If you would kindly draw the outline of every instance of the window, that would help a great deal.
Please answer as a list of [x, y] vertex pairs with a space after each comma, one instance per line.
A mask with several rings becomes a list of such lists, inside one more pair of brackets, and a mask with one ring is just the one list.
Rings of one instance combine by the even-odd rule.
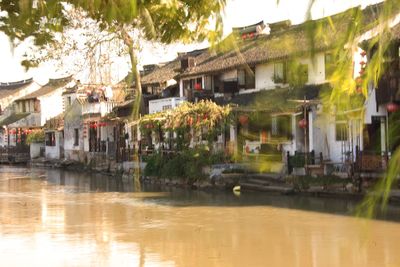
[[255, 69], [253, 68], [249, 69], [241, 69], [237, 71], [237, 77], [238, 85], [240, 89], [254, 89], [255, 87], [255, 74], [254, 76]]
[[76, 128], [74, 130], [74, 146], [79, 146], [79, 130], [80, 129]]
[[136, 126], [131, 126], [131, 134], [132, 132], [131, 138], [132, 142], [136, 142], [137, 140], [137, 134], [138, 136], [137, 130], [137, 126], [135, 125]]
[[68, 96], [67, 99], [67, 107], [71, 106], [72, 103], [71, 96]]
[[246, 89], [255, 89], [255, 68], [251, 68], [250, 71], [246, 71]]
[[40, 101], [39, 100], [35, 100], [34, 103], [34, 112], [40, 112]]
[[23, 101], [22, 103], [21, 101], [22, 109], [22, 113], [25, 113], [26, 112], [26, 108], [25, 101]]
[[216, 75], [214, 76], [213, 77], [213, 85], [214, 93], [219, 93], [223, 91], [220, 89], [221, 85], [220, 77]]
[[237, 72], [238, 78], [238, 84], [240, 88], [244, 88], [246, 84], [246, 79], [245, 70], [241, 69], [243, 70], [238, 70], [238, 74]]
[[45, 145], [48, 146], [55, 146], [56, 144], [55, 136], [55, 132], [47, 132], [45, 136]]
[[172, 109], [172, 105], [164, 105], [162, 108], [162, 110], [167, 110]]
[[348, 130], [347, 123], [343, 121], [337, 121], [335, 125], [336, 129], [335, 131], [336, 133], [336, 141], [347, 141], [348, 139]]
[[292, 133], [291, 120], [291, 116], [281, 115], [283, 116], [276, 116], [272, 117], [271, 134], [273, 137], [277, 137], [282, 138], [291, 139]]
[[333, 55], [330, 53], [326, 53], [325, 56], [325, 75], [326, 79], [330, 78], [334, 72], [335, 70], [335, 64]]
[[212, 89], [212, 85], [213, 77], [211, 76], [205, 76], [204, 83], [205, 84], [204, 87], [205, 90], [210, 90]]
[[284, 62], [279, 62], [274, 64], [274, 82], [277, 83], [285, 83], [287, 82], [286, 77], [286, 63]]
[[300, 63], [299, 68], [300, 81], [304, 84], [308, 82], [308, 64], [301, 64]]

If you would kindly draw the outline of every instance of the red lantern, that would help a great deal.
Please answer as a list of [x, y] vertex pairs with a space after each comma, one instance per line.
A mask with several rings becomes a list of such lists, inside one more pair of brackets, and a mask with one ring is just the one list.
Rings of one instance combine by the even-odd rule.
[[364, 69], [361, 69], [359, 72], [360, 75], [363, 75], [365, 73]]
[[356, 90], [357, 93], [362, 93], [362, 87], [357, 87]]
[[242, 34], [242, 38], [244, 41], [247, 37], [247, 35], [246, 34]]
[[392, 102], [392, 103], [387, 104], [387, 105], [386, 107], [388, 112], [395, 112], [400, 109], [399, 105], [396, 105], [398, 104]]
[[250, 38], [250, 39], [254, 38], [254, 33], [253, 32], [248, 34], [248, 38]]
[[246, 115], [240, 115], [239, 117], [239, 121], [241, 125], [246, 125], [248, 123], [249, 117]]
[[188, 117], [190, 118], [187, 118], [187, 125], [192, 126], [193, 122], [193, 118], [192, 117]]
[[200, 83], [196, 83], [194, 87], [196, 91], [197, 90], [201, 90], [202, 88], [201, 84]]
[[360, 54], [363, 58], [367, 53], [367, 52], [363, 50]]
[[361, 66], [362, 64], [362, 66], [366, 64], [366, 62], [365, 61], [361, 61], [360, 64]]
[[300, 120], [298, 124], [300, 128], [306, 128], [307, 126], [307, 120], [303, 118], [304, 119]]

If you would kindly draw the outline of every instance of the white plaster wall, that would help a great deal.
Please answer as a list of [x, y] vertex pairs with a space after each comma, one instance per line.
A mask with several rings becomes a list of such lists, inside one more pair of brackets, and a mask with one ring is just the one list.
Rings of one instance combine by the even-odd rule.
[[34, 143], [30, 144], [30, 155], [31, 159], [34, 159], [40, 157], [40, 151], [42, 147], [45, 147], [43, 143]]
[[305, 57], [299, 59], [300, 64], [307, 64], [308, 66], [308, 84], [319, 84], [325, 82], [325, 53], [316, 53], [313, 58], [309, 57], [305, 58]]
[[17, 99], [27, 95], [41, 88], [42, 86], [34, 81], [26, 87], [14, 93], [0, 99], [0, 103], [2, 110], [4, 110], [8, 107]]
[[384, 105], [380, 105], [377, 111], [376, 104], [376, 97], [375, 90], [377, 89], [372, 89], [370, 92], [365, 104], [365, 123], [367, 124], [371, 124], [372, 122], [372, 116], [387, 116], [387, 110], [385, 106]]
[[76, 93], [72, 93], [70, 94], [66, 94], [62, 95], [63, 107], [63, 111], [65, 111], [69, 108], [68, 103], [68, 97], [72, 98], [71, 99], [71, 107], [72, 105], [76, 99], [77, 98]]
[[26, 117], [20, 120], [9, 125], [8, 126], [9, 129], [13, 128], [26, 127], [35, 127], [42, 126], [41, 123], [41, 113], [31, 113]]
[[41, 112], [41, 125], [43, 126], [48, 119], [55, 117], [63, 112], [63, 107], [62, 92], [63, 88], [59, 88], [50, 94], [45, 95], [38, 98], [40, 100]]
[[[81, 118], [81, 114], [82, 109], [80, 103], [74, 102], [71, 108], [67, 112], [64, 117], [64, 144], [65, 158], [77, 160], [77, 158], [72, 158], [71, 154], [72, 155], [76, 154], [77, 156], [79, 151], [83, 151], [83, 128], [84, 130], [83, 123]], [[74, 130], [75, 128], [79, 129], [79, 145], [77, 146], [74, 145], [75, 140], [74, 139]]]
[[166, 98], [154, 100], [149, 101], [149, 113], [151, 114], [163, 111], [165, 108], [163, 107], [171, 106], [172, 109], [176, 107], [182, 103], [187, 99], [185, 98], [171, 97], [173, 98]]
[[269, 64], [265, 64], [257, 65], [255, 69], [255, 83], [256, 89], [271, 89], [276, 87], [276, 86], [272, 78], [273, 78], [274, 72], [274, 64], [268, 63]]
[[63, 141], [62, 138], [62, 133], [57, 131], [55, 133], [55, 146], [45, 146], [45, 157], [48, 159], [60, 159], [60, 142]]
[[114, 140], [114, 133], [113, 131], [114, 125], [110, 124], [107, 124], [107, 125], [100, 128], [101, 134], [101, 140], [103, 141], [107, 141], [113, 142]]
[[[308, 84], [320, 84], [325, 82], [325, 53], [316, 53], [314, 58], [308, 57], [304, 57], [298, 59], [301, 64], [308, 64]], [[265, 89], [274, 89], [279, 86], [287, 86], [282, 84], [275, 84], [273, 80], [274, 70], [274, 64], [272, 61], [271, 63], [261, 64], [256, 66], [255, 72], [256, 84], [256, 89], [260, 90]]]

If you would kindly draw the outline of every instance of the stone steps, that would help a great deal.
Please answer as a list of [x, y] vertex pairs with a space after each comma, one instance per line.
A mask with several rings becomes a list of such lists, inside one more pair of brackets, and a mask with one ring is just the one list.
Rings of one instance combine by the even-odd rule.
[[262, 185], [250, 183], [242, 183], [240, 184], [241, 188], [241, 191], [254, 191], [265, 192], [276, 193], [286, 195], [293, 194], [295, 193], [293, 188], [292, 187], [282, 186]]

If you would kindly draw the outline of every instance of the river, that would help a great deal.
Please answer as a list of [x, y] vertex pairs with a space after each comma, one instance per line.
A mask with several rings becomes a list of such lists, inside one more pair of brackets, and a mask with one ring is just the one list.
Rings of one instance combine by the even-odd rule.
[[133, 182], [100, 175], [93, 175], [49, 169], [35, 169], [1, 166], [0, 171], [0, 266], [205, 266], [341, 266], [400, 266], [400, 208], [389, 206], [387, 213], [378, 220], [366, 220], [353, 217], [356, 202], [350, 200], [278, 196], [269, 196], [265, 194], [243, 194], [237, 197], [231, 193], [210, 193], [176, 189], [142, 188], [142, 192], [135, 191]]

